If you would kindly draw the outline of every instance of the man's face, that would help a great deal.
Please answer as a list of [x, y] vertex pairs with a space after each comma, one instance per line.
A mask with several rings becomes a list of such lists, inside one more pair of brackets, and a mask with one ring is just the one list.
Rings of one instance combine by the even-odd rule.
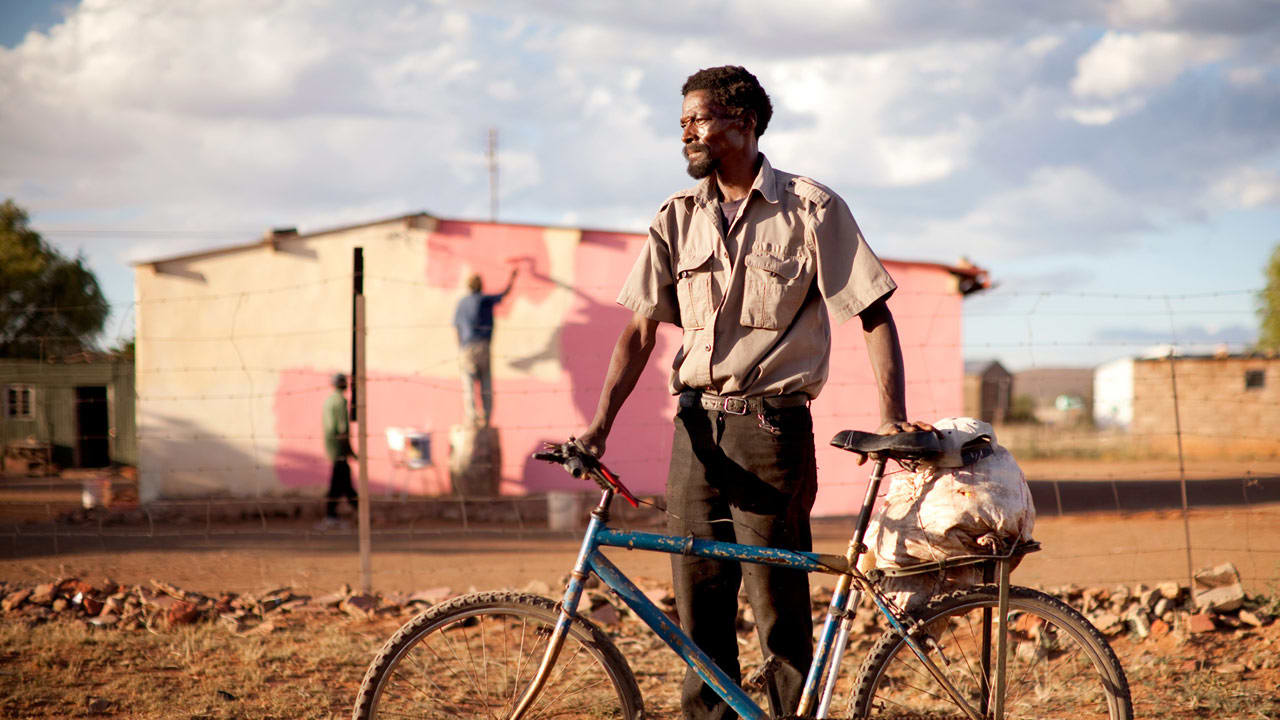
[[688, 163], [687, 172], [695, 179], [705, 178], [714, 172], [726, 156], [744, 151], [748, 144], [747, 133], [754, 130], [741, 119], [728, 116], [724, 109], [711, 101], [708, 92], [704, 90], [694, 90], [685, 95], [680, 122], [682, 130], [683, 153]]

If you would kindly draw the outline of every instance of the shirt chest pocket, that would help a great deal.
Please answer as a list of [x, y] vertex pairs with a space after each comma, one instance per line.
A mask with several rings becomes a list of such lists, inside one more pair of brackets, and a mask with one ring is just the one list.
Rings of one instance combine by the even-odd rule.
[[713, 312], [712, 265], [712, 250], [708, 249], [683, 255], [676, 268], [676, 289], [682, 327], [687, 330], [694, 330], [704, 328]]
[[796, 255], [782, 257], [766, 252], [752, 252], [744, 257], [746, 271], [741, 323], [745, 326], [771, 330], [778, 330], [789, 325], [803, 303], [814, 277], [813, 265], [806, 249], [801, 248]]

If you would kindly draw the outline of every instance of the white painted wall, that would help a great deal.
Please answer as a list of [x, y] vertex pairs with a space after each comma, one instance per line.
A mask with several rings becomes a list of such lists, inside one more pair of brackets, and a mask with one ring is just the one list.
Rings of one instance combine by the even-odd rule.
[[1095, 369], [1094, 378], [1094, 419], [1097, 427], [1104, 428], [1128, 429], [1133, 422], [1134, 378], [1134, 362], [1132, 358], [1122, 358], [1102, 364]]

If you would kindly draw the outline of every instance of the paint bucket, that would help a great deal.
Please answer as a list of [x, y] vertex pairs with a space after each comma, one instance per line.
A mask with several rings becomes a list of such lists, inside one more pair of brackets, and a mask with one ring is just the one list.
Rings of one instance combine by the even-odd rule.
[[411, 431], [405, 434], [405, 456], [407, 467], [414, 469], [420, 469], [431, 465], [431, 451], [429, 434], [421, 432]]

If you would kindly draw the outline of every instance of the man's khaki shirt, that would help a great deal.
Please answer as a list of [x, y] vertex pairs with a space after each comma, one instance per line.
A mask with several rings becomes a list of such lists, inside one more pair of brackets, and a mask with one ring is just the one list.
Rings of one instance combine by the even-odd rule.
[[694, 388], [724, 395], [750, 397], [802, 392], [816, 398], [828, 378], [831, 338], [828, 311], [841, 324], [892, 293], [897, 286], [866, 243], [847, 205], [838, 195], [813, 180], [774, 170], [764, 157], [751, 190], [726, 236], [720, 216], [719, 193], [712, 176], [666, 200], [650, 226], [649, 237], [618, 297], [619, 304], [652, 319], [683, 327], [683, 345], [673, 361], [672, 393]]

